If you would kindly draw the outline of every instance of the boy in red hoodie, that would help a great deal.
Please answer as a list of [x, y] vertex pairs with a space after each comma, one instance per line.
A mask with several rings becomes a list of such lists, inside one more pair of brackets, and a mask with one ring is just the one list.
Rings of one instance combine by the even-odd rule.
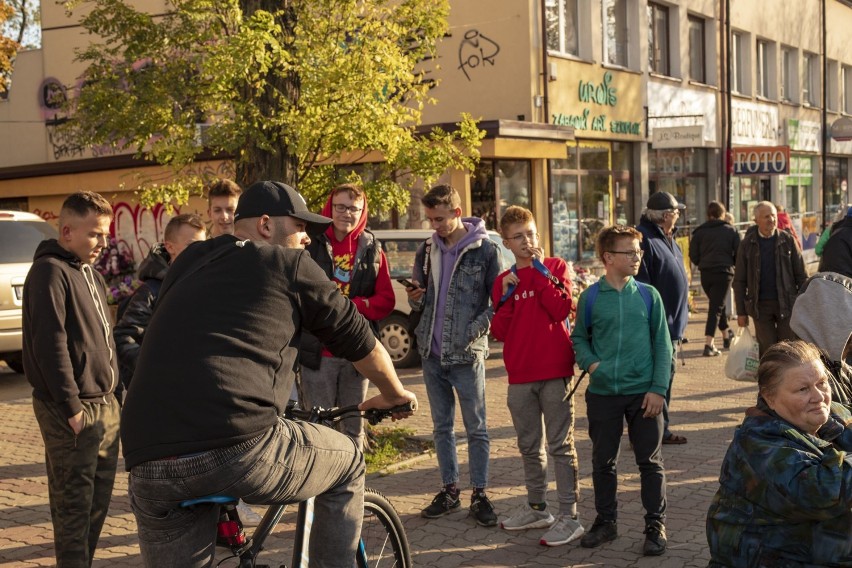
[[[585, 532], [577, 517], [577, 501], [579, 494], [577, 457], [574, 445], [573, 399], [568, 396], [573, 380], [574, 353], [566, 320], [572, 308], [571, 287], [566, 263], [562, 259], [544, 257], [532, 212], [521, 207], [513, 206], [507, 209], [499, 224], [504, 244], [514, 253], [517, 264], [497, 277], [492, 293], [492, 303], [496, 306], [491, 328], [494, 337], [504, 342], [503, 355], [509, 382], [507, 399], [523, 462], [528, 501], [518, 512], [500, 523], [505, 531], [549, 527], [540, 540], [541, 545], [554, 546], [568, 543], [580, 537]], [[554, 461], [559, 510], [555, 517], [547, 510], [547, 457], [542, 447], [542, 434], [547, 439], [547, 452]]]
[[[344, 184], [333, 189], [322, 211], [322, 215], [332, 218], [333, 222], [324, 233], [312, 239], [306, 249], [330, 279], [336, 282], [341, 293], [352, 301], [363, 316], [370, 321], [374, 332], [378, 338], [378, 321], [386, 317], [392, 312], [395, 302], [388, 264], [380, 243], [366, 227], [368, 216], [366, 195], [360, 187], [352, 184]], [[359, 404], [364, 401], [367, 391], [367, 380], [359, 374], [349, 361], [335, 357], [310, 333], [303, 331], [300, 349], [301, 375], [301, 387], [306, 407], [319, 406], [326, 408]], [[350, 417], [342, 421], [341, 431], [353, 438], [359, 448], [363, 448], [363, 420], [359, 417]]]

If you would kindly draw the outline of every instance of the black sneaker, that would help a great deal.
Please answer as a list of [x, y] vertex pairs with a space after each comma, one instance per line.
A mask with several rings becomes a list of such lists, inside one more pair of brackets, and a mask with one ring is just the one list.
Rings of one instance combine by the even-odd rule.
[[614, 541], [617, 537], [617, 523], [613, 520], [605, 520], [598, 516], [594, 522], [591, 528], [581, 539], [581, 546], [585, 548], [595, 548], [607, 542]]
[[421, 511], [421, 516], [425, 518], [438, 518], [447, 514], [460, 507], [461, 503], [458, 492], [454, 495], [443, 488], [433, 499], [430, 505]]
[[659, 521], [652, 521], [646, 525], [644, 532], [646, 536], [643, 548], [643, 554], [646, 556], [657, 556], [661, 555], [666, 551], [667, 543], [665, 528], [663, 524]]
[[723, 348], [728, 349], [730, 348], [732, 341], [734, 337], [734, 333], [728, 328], [723, 334]]
[[496, 526], [497, 522], [497, 517], [494, 511], [493, 505], [484, 493], [475, 492], [472, 497], [470, 508], [470, 513], [475, 517], [477, 524], [486, 527]]

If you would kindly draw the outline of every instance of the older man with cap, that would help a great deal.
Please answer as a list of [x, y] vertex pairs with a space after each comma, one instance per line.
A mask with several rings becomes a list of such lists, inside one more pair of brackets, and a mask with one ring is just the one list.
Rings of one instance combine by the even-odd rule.
[[688, 283], [683, 255], [673, 236], [675, 225], [685, 205], [678, 202], [674, 196], [667, 192], [656, 192], [648, 199], [646, 208], [637, 228], [643, 235], [640, 246], [643, 252], [643, 258], [636, 279], [651, 285], [657, 289], [662, 299], [673, 348], [671, 371], [671, 379], [666, 395], [666, 404], [663, 409], [664, 423], [663, 444], [683, 444], [687, 442], [686, 437], [675, 434], [669, 429], [669, 409], [671, 401], [671, 389], [676, 370], [677, 349], [683, 338], [688, 316]]
[[283, 504], [317, 496], [309, 553], [313, 565], [352, 567], [363, 511], [364, 461], [351, 438], [325, 427], [281, 419], [291, 391], [302, 329], [309, 330], [336, 356], [345, 358], [378, 387], [380, 394], [362, 403], [361, 408], [391, 408], [417, 399], [399, 383], [390, 358], [352, 302], [345, 298], [304, 250], [310, 235], [323, 231], [332, 220], [309, 212], [302, 197], [292, 188], [280, 182], [257, 182], [241, 195], [235, 214], [235, 233], [190, 245], [170, 268], [144, 341], [122, 416], [122, 438], [131, 503], [137, 522], [141, 553], [145, 566], [210, 566], [213, 560], [218, 506], [209, 503], [181, 509], [181, 501], [224, 492], [252, 504]]

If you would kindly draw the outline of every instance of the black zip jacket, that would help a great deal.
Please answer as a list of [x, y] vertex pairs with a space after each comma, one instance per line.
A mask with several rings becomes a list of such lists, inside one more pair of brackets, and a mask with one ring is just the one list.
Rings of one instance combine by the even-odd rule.
[[122, 414], [122, 442], [127, 470], [142, 462], [231, 446], [255, 437], [270, 429], [283, 413], [291, 392], [302, 328], [312, 331], [334, 355], [353, 361], [366, 357], [376, 345], [367, 320], [358, 313], [353, 303], [343, 296], [305, 251], [240, 240], [230, 234], [191, 244], [172, 264], [163, 283], [137, 362]]
[[835, 272], [844, 275], [848, 277], [852, 277], [852, 218], [847, 217], [833, 227], [828, 240], [825, 245], [819, 266], [819, 272]]
[[152, 315], [154, 306], [157, 296], [149, 284], [152, 279], [161, 282], [165, 278], [169, 265], [169, 256], [163, 245], [158, 243], [152, 249], [140, 265], [138, 272], [138, 278], [144, 282], [134, 293], [130, 299], [120, 319], [115, 326], [114, 335], [118, 356], [121, 383], [128, 387], [132, 378], [139, 350]]
[[114, 344], [107, 315], [106, 285], [102, 276], [89, 265], [84, 265], [77, 256], [61, 247], [55, 239], [48, 239], [39, 245], [24, 285], [23, 306], [23, 360], [26, 377], [33, 388], [33, 397], [40, 400], [57, 403], [68, 419], [82, 410], [81, 400], [98, 400], [113, 392], [118, 378]]
[[689, 246], [689, 257], [692, 263], [699, 267], [702, 272], [724, 272], [733, 275], [737, 251], [741, 240], [738, 231], [730, 224], [723, 220], [711, 219], [702, 224], [693, 231]]

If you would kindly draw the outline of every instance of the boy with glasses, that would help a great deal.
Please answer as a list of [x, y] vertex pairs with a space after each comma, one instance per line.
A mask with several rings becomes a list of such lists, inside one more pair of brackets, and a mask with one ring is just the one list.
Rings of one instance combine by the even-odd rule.
[[[504, 342], [503, 355], [509, 381], [507, 399], [523, 463], [528, 502], [514, 515], [500, 522], [500, 527], [511, 531], [538, 528], [549, 528], [540, 539], [540, 544], [550, 546], [566, 544], [580, 537], [584, 530], [578, 519], [577, 502], [579, 495], [578, 462], [574, 444], [573, 398], [568, 395], [573, 381], [574, 351], [565, 321], [572, 307], [571, 285], [565, 260], [544, 257], [532, 212], [522, 207], [510, 206], [499, 222], [504, 244], [514, 253], [517, 264], [497, 277], [492, 292], [492, 304], [496, 306], [491, 329], [495, 338]], [[543, 434], [547, 440], [547, 451], [554, 463], [559, 509], [556, 517], [547, 510], [547, 458], [543, 444]]]
[[597, 253], [607, 272], [599, 281], [595, 301], [589, 308], [592, 287], [580, 295], [575, 326], [571, 335], [579, 367], [589, 372], [589, 382], [586, 394], [589, 434], [593, 447], [593, 482], [597, 517], [590, 531], [582, 537], [581, 547], [594, 548], [617, 538], [617, 462], [625, 418], [627, 423], [629, 437], [640, 473], [642, 506], [646, 509], [644, 555], [662, 555], [666, 550], [665, 515], [665, 475], [661, 450], [664, 424], [662, 416], [670, 375], [672, 348], [661, 297], [655, 288], [634, 281], [642, 256], [641, 233], [634, 228], [617, 225], [603, 229], [598, 236]]
[[[333, 189], [322, 211], [323, 216], [330, 217], [333, 222], [323, 233], [314, 237], [306, 249], [330, 279], [336, 283], [341, 293], [352, 301], [358, 310], [370, 323], [374, 333], [378, 337], [378, 321], [386, 317], [392, 312], [395, 302], [388, 264], [380, 243], [366, 227], [368, 216], [366, 195], [358, 185], [344, 184]], [[367, 381], [348, 360], [333, 356], [311, 333], [303, 332], [300, 354], [301, 370], [301, 389], [306, 407], [319, 406], [326, 408], [359, 404], [367, 397]], [[359, 448], [363, 448], [364, 429], [362, 417], [346, 417], [340, 424], [341, 431], [351, 437]]]

